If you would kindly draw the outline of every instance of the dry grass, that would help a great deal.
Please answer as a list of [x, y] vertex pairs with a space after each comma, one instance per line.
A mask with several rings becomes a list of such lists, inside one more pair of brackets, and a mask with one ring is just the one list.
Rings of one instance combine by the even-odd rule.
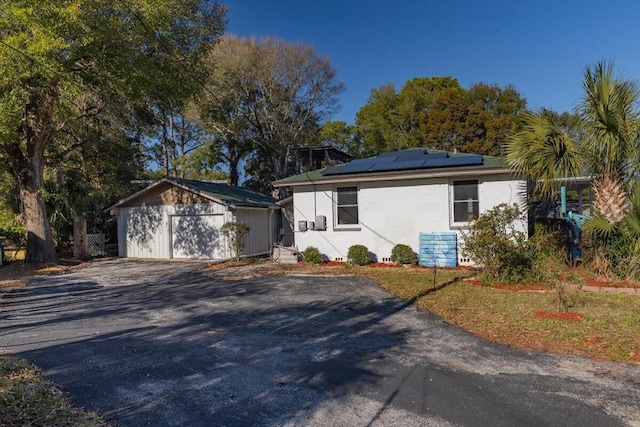
[[[55, 384], [46, 380], [38, 369], [24, 360], [6, 355], [0, 353], [0, 426], [23, 426], [27, 425], [44, 426], [103, 426], [108, 425], [95, 414], [86, 412], [71, 405], [70, 401]], [[24, 288], [31, 277], [38, 275], [60, 274], [85, 266], [81, 264], [72, 265], [68, 263], [56, 264], [26, 264], [21, 261], [12, 261], [0, 267], [0, 293], [15, 289]], [[1, 297], [0, 299], [0, 310], [2, 310]]]
[[6, 262], [0, 269], [0, 292], [4, 290], [17, 289], [24, 288], [29, 280], [34, 276], [64, 274], [84, 267], [88, 264], [70, 260], [62, 260], [57, 264], [41, 264], [25, 263], [21, 261], [14, 261]]
[[23, 426], [27, 425], [46, 426], [104, 426], [108, 425], [94, 413], [89, 413], [74, 407], [60, 389], [53, 383], [44, 379], [41, 372], [24, 360], [0, 354], [0, 425], [5, 426]]

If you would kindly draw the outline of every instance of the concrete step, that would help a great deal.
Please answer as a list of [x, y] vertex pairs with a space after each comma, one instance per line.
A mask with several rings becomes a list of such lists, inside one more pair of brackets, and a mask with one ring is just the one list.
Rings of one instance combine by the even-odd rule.
[[274, 246], [272, 253], [272, 260], [275, 262], [289, 264], [295, 264], [299, 262], [299, 253], [297, 247], [290, 247]]

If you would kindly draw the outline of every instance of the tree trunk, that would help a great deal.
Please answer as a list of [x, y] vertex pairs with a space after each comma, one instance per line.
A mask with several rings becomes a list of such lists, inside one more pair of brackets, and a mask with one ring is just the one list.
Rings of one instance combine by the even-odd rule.
[[238, 161], [231, 161], [229, 165], [229, 181], [231, 186], [238, 186], [239, 177], [238, 166]]
[[27, 233], [27, 240], [26, 257], [25, 262], [42, 263], [54, 263], [58, 260], [48, 218], [46, 212], [45, 202], [39, 191], [32, 188], [20, 188], [20, 196], [22, 201]]
[[7, 147], [12, 159], [12, 167], [19, 191], [27, 233], [27, 246], [25, 262], [46, 263], [58, 261], [42, 191], [44, 186], [44, 155], [45, 135], [49, 130], [51, 115], [56, 92], [54, 88], [50, 88], [38, 96], [34, 96], [27, 104], [23, 121], [23, 133], [25, 141], [26, 152], [22, 151], [18, 142]]

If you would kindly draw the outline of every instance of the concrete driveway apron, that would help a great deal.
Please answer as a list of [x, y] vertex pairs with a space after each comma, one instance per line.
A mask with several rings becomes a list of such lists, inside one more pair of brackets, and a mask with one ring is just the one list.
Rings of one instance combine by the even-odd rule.
[[203, 269], [203, 262], [139, 262], [118, 260], [100, 262], [71, 274], [35, 279], [28, 290], [5, 294], [0, 308], [0, 346], [39, 365], [48, 377], [62, 386], [76, 404], [101, 414], [109, 421], [125, 426], [152, 425], [198, 426], [283, 425], [350, 426], [386, 425], [393, 426], [640, 426], [640, 367], [541, 353], [520, 352], [476, 338], [392, 296], [368, 280], [357, 277], [243, 276], [230, 278]]

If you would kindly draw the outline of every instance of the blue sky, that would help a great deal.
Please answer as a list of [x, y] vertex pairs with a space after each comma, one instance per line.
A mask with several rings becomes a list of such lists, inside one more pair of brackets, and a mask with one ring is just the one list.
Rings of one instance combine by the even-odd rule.
[[527, 99], [529, 108], [546, 107], [560, 112], [571, 111], [580, 100], [582, 75], [585, 68], [603, 59], [613, 60], [617, 74], [640, 81], [640, 0], [554, 0], [497, 0], [493, 1], [445, 0], [222, 0], [230, 9], [227, 33], [242, 36], [276, 36], [292, 42], [302, 41], [312, 44], [318, 52], [329, 57], [346, 89], [340, 97], [341, 109], [332, 119], [354, 123], [356, 113], [366, 102], [372, 88], [391, 81], [399, 90], [406, 81], [416, 77], [449, 76], [456, 77], [464, 88], [478, 82], [512, 85]]

